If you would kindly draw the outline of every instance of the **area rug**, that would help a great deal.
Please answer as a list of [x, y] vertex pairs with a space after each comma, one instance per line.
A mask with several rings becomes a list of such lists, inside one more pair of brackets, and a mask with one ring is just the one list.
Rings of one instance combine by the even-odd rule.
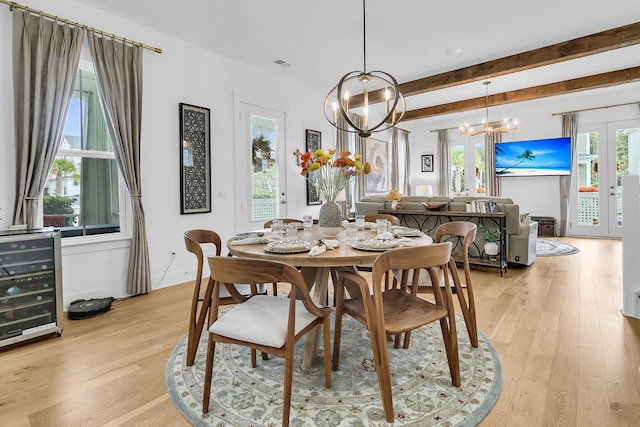
[[[302, 356], [305, 339], [300, 340], [296, 347], [292, 395], [291, 426], [320, 426], [325, 427], [348, 426], [475, 426], [484, 418], [497, 401], [502, 385], [500, 362], [494, 348], [484, 334], [479, 330], [479, 348], [471, 347], [463, 319], [457, 318], [461, 379], [460, 389], [452, 386], [439, 323], [433, 323], [413, 332], [410, 349], [394, 349], [389, 342], [395, 424], [385, 422], [368, 334], [364, 327], [349, 317], [344, 318], [339, 371], [332, 372], [332, 388], [324, 388], [322, 358], [318, 356], [313, 367], [302, 368]], [[166, 367], [166, 384], [172, 403], [193, 426], [280, 426], [282, 421], [282, 397], [283, 359], [271, 356], [267, 362], [258, 357], [258, 367], [251, 369], [249, 350], [245, 347], [221, 344], [216, 345], [210, 409], [207, 415], [202, 414], [202, 399], [206, 354], [206, 331], [201, 338], [195, 362], [191, 368], [186, 366], [186, 334], [177, 344]]]
[[579, 252], [578, 248], [569, 244], [564, 243], [556, 241], [551, 241], [542, 239], [538, 239], [536, 245], [536, 256], [540, 257], [551, 256], [556, 256], [569, 255], [574, 254]]

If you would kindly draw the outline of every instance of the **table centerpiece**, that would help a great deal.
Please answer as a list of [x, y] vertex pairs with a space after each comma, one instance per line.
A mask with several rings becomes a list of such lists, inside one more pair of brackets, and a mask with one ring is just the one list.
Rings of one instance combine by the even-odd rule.
[[371, 168], [368, 162], [362, 162], [362, 154], [353, 154], [349, 151], [343, 151], [336, 157], [336, 149], [330, 149], [326, 152], [321, 149], [315, 151], [302, 154], [301, 159], [301, 174], [313, 184], [317, 186], [320, 197], [324, 202], [320, 209], [318, 223], [325, 237], [335, 237], [342, 229], [342, 214], [340, 206], [336, 202], [337, 197], [356, 176], [369, 173]]

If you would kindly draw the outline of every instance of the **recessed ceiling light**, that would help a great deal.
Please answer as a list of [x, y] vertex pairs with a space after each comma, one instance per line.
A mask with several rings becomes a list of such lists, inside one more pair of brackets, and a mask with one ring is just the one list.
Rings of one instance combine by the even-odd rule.
[[462, 48], [459, 47], [455, 48], [447, 49], [445, 52], [446, 55], [456, 55], [461, 53], [462, 52]]
[[289, 67], [291, 64], [281, 59], [277, 59], [273, 62], [276, 64], [285, 67]]

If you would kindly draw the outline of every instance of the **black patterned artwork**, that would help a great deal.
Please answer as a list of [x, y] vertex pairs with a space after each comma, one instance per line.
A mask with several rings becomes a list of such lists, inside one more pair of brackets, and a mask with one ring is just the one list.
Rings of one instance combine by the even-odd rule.
[[210, 156], [210, 109], [180, 103], [180, 146], [181, 152], [180, 156], [181, 174], [181, 214], [211, 212]]

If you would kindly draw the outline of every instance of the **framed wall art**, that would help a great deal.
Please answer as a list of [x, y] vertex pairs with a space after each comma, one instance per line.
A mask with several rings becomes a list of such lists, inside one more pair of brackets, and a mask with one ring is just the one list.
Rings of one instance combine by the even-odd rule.
[[[306, 152], [313, 152], [321, 148], [321, 132], [313, 130], [307, 129], [305, 133], [305, 148]], [[307, 183], [307, 205], [318, 205], [322, 203], [319, 193], [318, 189], [317, 184], [313, 181], [312, 176], [306, 175], [308, 176]]]
[[371, 138], [365, 138], [365, 147], [364, 160], [370, 164], [371, 168], [371, 172], [365, 176], [365, 195], [385, 193], [389, 192], [389, 171], [388, 142]]
[[421, 168], [422, 172], [433, 172], [434, 170], [433, 160], [434, 156], [433, 154], [427, 154], [421, 156]]
[[181, 200], [181, 214], [204, 213], [211, 212], [211, 181], [210, 144], [210, 109], [181, 103], [179, 104], [180, 126], [180, 178]]

